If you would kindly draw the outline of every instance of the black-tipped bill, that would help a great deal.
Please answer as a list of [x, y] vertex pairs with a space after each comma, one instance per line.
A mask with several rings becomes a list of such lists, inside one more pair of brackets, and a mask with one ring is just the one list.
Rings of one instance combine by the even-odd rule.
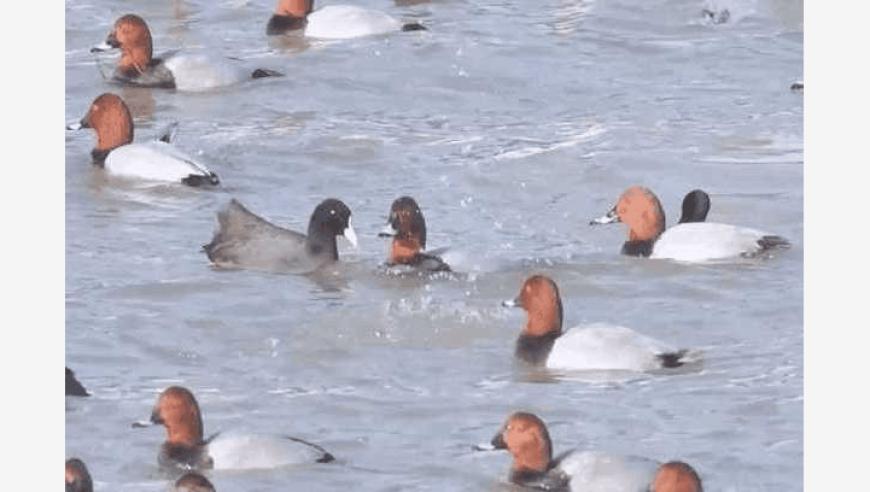
[[393, 227], [392, 223], [388, 223], [378, 232], [378, 237], [386, 238], [391, 237], [395, 237], [399, 232]]
[[512, 299], [508, 300], [502, 301], [501, 305], [504, 307], [513, 308], [518, 307], [522, 307], [522, 305], [519, 299]]
[[482, 443], [478, 444], [472, 445], [472, 451], [483, 452], [495, 451], [499, 448], [497, 448], [493, 445], [490, 443]]
[[90, 49], [91, 54], [92, 53], [96, 53], [109, 51], [116, 48], [117, 47], [113, 46], [107, 42], [104, 42], [94, 46]]
[[607, 224], [611, 223], [620, 222], [620, 219], [617, 212], [615, 207], [605, 215], [601, 217], [594, 219], [590, 221], [589, 225], [596, 225]]
[[107, 37], [105, 41], [98, 45], [92, 47], [90, 50], [91, 53], [103, 52], [108, 51], [119, 48], [121, 46], [116, 37], [113, 31]]

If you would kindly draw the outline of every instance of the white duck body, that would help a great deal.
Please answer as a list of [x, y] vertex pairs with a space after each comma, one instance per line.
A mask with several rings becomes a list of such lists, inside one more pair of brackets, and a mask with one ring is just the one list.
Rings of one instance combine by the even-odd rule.
[[192, 157], [168, 143], [161, 141], [156, 140], [147, 142], [127, 144], [114, 149], [107, 156], [104, 165], [105, 170], [110, 174], [123, 177], [157, 181], [167, 181], [181, 183], [184, 179], [194, 176], [200, 176], [213, 184], [217, 184], [217, 177], [204, 165], [195, 161]]
[[227, 58], [217, 57], [199, 53], [191, 53], [175, 52], [162, 59], [163, 64], [171, 73], [177, 90], [195, 92], [233, 85], [251, 79], [251, 71]]
[[656, 473], [659, 463], [646, 458], [631, 456], [618, 456], [595, 451], [574, 451], [563, 458], [557, 467], [570, 477], [570, 490], [576, 492], [648, 492], [650, 484]]
[[305, 36], [314, 38], [327, 39], [347, 39], [372, 35], [384, 34], [401, 30], [403, 25], [399, 20], [385, 13], [352, 5], [328, 5], [314, 11], [307, 16], [307, 25], [305, 29]]
[[785, 241], [779, 238], [755, 229], [716, 223], [703, 222], [678, 224], [666, 229], [655, 243], [650, 258], [659, 259], [669, 259], [686, 262], [700, 262], [733, 258], [754, 256], [765, 248], [760, 241], [769, 238], [779, 241]]
[[678, 352], [675, 348], [625, 327], [600, 323], [596, 323], [570, 329], [557, 338], [546, 361], [546, 368], [557, 370], [613, 370], [646, 371], [662, 368], [662, 362], [658, 354], [673, 353]]
[[212, 458], [214, 469], [231, 469], [235, 470], [250, 469], [264, 469], [295, 465], [312, 464], [318, 462], [330, 461], [334, 459], [320, 447], [295, 438], [279, 436], [259, 435], [249, 435], [234, 433], [217, 435], [208, 445], [208, 454]]

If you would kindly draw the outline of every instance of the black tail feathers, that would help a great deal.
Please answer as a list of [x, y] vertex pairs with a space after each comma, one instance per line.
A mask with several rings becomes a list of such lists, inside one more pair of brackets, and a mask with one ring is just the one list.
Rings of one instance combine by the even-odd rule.
[[791, 246], [790, 242], [786, 239], [780, 236], [770, 235], [766, 235], [761, 238], [757, 241], [759, 246], [761, 247], [762, 251], [768, 250], [774, 248], [787, 248]]
[[284, 74], [273, 70], [267, 69], [258, 68], [252, 72], [251, 77], [254, 79], [269, 77], [283, 77]]
[[674, 368], [681, 367], [686, 362], [681, 359], [687, 354], [687, 350], [683, 349], [675, 352], [665, 353], [658, 354], [657, 356], [661, 363], [663, 368]]
[[427, 28], [421, 24], [416, 22], [408, 23], [403, 25], [401, 30], [404, 32], [417, 31], [427, 31]]

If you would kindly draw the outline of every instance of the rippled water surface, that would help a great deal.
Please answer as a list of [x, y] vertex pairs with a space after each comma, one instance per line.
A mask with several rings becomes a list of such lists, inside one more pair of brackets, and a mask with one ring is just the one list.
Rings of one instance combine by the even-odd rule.
[[[789, 86], [802, 78], [803, 19], [800, 1], [596, 0], [510, 0], [354, 1], [430, 27], [428, 31], [329, 43], [267, 38], [263, 33], [274, 1], [66, 0], [66, 116], [77, 121], [96, 94], [118, 92], [131, 106], [139, 138], [147, 138], [172, 121], [180, 122], [179, 146], [211, 165], [226, 185], [214, 192], [109, 181], [89, 164], [94, 137], [90, 132], [69, 133], [66, 142], [66, 360], [94, 397], [66, 401], [66, 450], [87, 462], [99, 490], [165, 490], [167, 481], [155, 464], [163, 429], [130, 429], [130, 422], [148, 417], [158, 391], [173, 383], [193, 389], [204, 412], [206, 433], [225, 430], [291, 434], [320, 443], [339, 458], [338, 464], [209, 475], [218, 490], [506, 490], [507, 454], [471, 453], [470, 445], [490, 439], [509, 411], [532, 410], [548, 422], [557, 452], [573, 447], [688, 461], [697, 467], [709, 491], [802, 490], [803, 101]], [[567, 326], [599, 321], [621, 324], [668, 342], [704, 351], [704, 365], [697, 370], [619, 380], [542, 377], [512, 364], [513, 342], [523, 322], [522, 313], [499, 307], [531, 272], [547, 273], [561, 285]], [[673, 224], [686, 191], [700, 186], [712, 195], [711, 221], [750, 226], [789, 237], [795, 246], [768, 259], [721, 265], [691, 266], [619, 256], [624, 227], [590, 228], [587, 221], [607, 211], [624, 188], [637, 182], [656, 190]], [[233, 196], [275, 223], [303, 231], [314, 205], [331, 195], [349, 204], [361, 244], [356, 252], [340, 241], [342, 263], [314, 277], [213, 270], [199, 247], [211, 240], [216, 211]], [[202, 94], [116, 87], [104, 81], [89, 47], [103, 41], [115, 18], [131, 11], [147, 18], [158, 52], [181, 47], [219, 52], [288, 74]], [[388, 245], [376, 237], [394, 197], [414, 195], [427, 217], [430, 248], [451, 247], [445, 259], [463, 274], [452, 278], [395, 278], [378, 272]], [[729, 10], [729, 21], [717, 25], [704, 16], [702, 9]]]

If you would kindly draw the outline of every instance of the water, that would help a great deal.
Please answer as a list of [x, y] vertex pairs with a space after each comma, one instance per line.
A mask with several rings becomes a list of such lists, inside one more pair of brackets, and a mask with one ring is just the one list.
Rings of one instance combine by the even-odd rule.
[[[226, 185], [216, 192], [111, 182], [89, 166], [92, 133], [68, 134], [66, 145], [66, 361], [95, 396], [66, 402], [66, 455], [84, 458], [100, 490], [164, 490], [167, 480], [155, 466], [163, 429], [131, 430], [130, 422], [148, 417], [158, 391], [173, 383], [192, 388], [204, 412], [206, 433], [229, 429], [295, 435], [320, 443], [339, 458], [338, 464], [209, 475], [218, 490], [506, 490], [507, 454], [471, 453], [470, 445], [489, 440], [511, 410], [536, 411], [548, 424], [557, 452], [573, 447], [688, 461], [698, 469], [709, 490], [802, 490], [803, 95], [787, 90], [802, 74], [802, 4], [783, 0], [690, 1], [460, 0], [417, 2], [355, 1], [428, 26], [430, 31], [331, 43], [269, 39], [263, 34], [273, 1], [91, 1], [66, 2], [66, 119], [78, 120], [96, 94], [113, 90], [130, 103], [140, 139], [175, 121], [180, 122], [179, 146], [209, 163]], [[542, 378], [514, 367], [511, 356], [523, 313], [499, 307], [533, 271], [552, 275], [562, 288], [566, 326], [598, 321], [623, 324], [672, 344], [704, 351], [703, 368], [669, 376], [643, 376], [621, 382]], [[673, 224], [684, 193], [699, 186], [712, 194], [711, 221], [750, 226], [789, 237], [796, 245], [768, 260], [709, 266], [688, 266], [620, 257], [623, 227], [589, 228], [587, 220], [605, 213], [625, 186], [642, 182], [657, 192]], [[330, 195], [349, 204], [362, 247], [356, 253], [340, 242], [342, 263], [320, 277], [213, 271], [199, 248], [211, 239], [217, 209], [233, 197], [278, 224], [304, 231], [313, 206]], [[144, 16], [152, 28], [156, 50], [207, 47], [289, 75], [202, 94], [114, 87], [103, 80], [88, 47], [103, 40], [115, 18], [130, 11]], [[452, 279], [396, 278], [377, 273], [387, 245], [376, 237], [394, 197], [414, 195], [427, 217], [430, 248], [450, 246], [446, 259], [465, 275]], [[730, 21], [713, 25], [700, 12], [710, 6], [729, 9]]]

